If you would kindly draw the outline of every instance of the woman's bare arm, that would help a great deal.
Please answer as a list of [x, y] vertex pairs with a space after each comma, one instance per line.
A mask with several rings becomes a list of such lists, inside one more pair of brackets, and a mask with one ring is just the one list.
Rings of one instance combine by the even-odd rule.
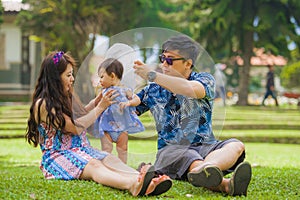
[[[70, 117], [65, 114], [63, 114], [63, 115], [65, 119], [65, 125], [64, 130], [67, 132], [74, 134], [79, 134], [84, 130], [94, 123], [98, 116], [110, 105], [116, 102], [112, 99], [119, 95], [114, 93], [113, 89], [105, 94], [94, 108], [85, 115], [81, 117], [74, 120], [75, 123], [73, 123]], [[38, 114], [38, 105], [40, 100], [36, 101], [35, 110], [36, 121], [38, 121], [37, 116], [40, 115], [40, 119], [41, 121], [46, 123], [47, 121], [47, 117], [48, 113], [46, 109], [46, 104], [43, 100], [40, 110]], [[55, 113], [54, 109], [53, 112]]]

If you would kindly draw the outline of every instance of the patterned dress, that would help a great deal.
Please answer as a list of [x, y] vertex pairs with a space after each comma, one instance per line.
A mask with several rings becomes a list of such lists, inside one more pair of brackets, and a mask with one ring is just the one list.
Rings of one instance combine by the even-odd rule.
[[49, 128], [47, 124], [41, 123], [38, 128], [40, 135], [40, 140], [39, 142], [42, 153], [42, 159], [40, 167], [46, 179], [56, 179], [69, 180], [78, 179], [82, 173], [83, 170], [89, 161], [94, 158], [95, 159], [101, 160], [106, 157], [108, 153], [100, 151], [90, 146], [88, 139], [86, 136], [86, 132], [84, 131], [79, 135], [66, 134], [62, 134], [61, 131], [55, 129], [51, 127]]
[[127, 92], [132, 93], [132, 89], [120, 86], [113, 86], [103, 90], [103, 95], [107, 92], [112, 89], [117, 91], [119, 95], [114, 100], [118, 102], [111, 105], [100, 115], [96, 121], [96, 126], [95, 128], [99, 131], [96, 131], [95, 137], [104, 137], [104, 131], [110, 133], [120, 133], [125, 131], [130, 134], [144, 131], [145, 129], [143, 125], [139, 119], [135, 111], [137, 110], [132, 106], [124, 108], [125, 109], [120, 111], [119, 102], [127, 102], [130, 98], [127, 97]]

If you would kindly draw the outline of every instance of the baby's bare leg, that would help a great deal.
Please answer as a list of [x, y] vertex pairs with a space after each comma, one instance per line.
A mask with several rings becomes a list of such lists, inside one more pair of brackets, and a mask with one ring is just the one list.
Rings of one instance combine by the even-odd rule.
[[104, 134], [104, 137], [101, 138], [101, 142], [102, 150], [107, 152], [110, 153], [112, 152], [113, 148], [113, 142], [111, 137], [106, 131]]
[[116, 144], [116, 148], [118, 153], [118, 157], [125, 163], [127, 163], [127, 155], [128, 151], [127, 153], [128, 147], [128, 133], [126, 132], [122, 132], [119, 137]]

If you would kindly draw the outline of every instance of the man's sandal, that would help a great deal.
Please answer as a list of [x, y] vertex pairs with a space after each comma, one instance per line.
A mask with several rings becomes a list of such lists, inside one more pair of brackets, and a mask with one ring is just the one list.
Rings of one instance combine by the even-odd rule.
[[190, 172], [187, 174], [188, 180], [191, 184], [197, 187], [204, 187], [206, 188], [215, 187], [221, 184], [223, 178], [223, 174], [219, 168], [215, 166], [211, 165], [205, 165], [197, 172]]
[[243, 195], [247, 196], [247, 189], [249, 184], [251, 180], [252, 172], [251, 165], [247, 162], [243, 162], [239, 164], [234, 171], [232, 176], [230, 179], [229, 191], [229, 195], [234, 196], [239, 196]]
[[172, 184], [172, 182], [169, 176], [165, 175], [159, 175], [159, 176], [152, 179], [146, 191], [145, 195], [154, 196], [159, 195], [166, 192], [171, 188]]
[[144, 196], [149, 185], [151, 181], [155, 175], [155, 173], [154, 166], [152, 165], [145, 165], [141, 168], [138, 180], [138, 182], [143, 182], [142, 187], [139, 193], [138, 192], [138, 196]]

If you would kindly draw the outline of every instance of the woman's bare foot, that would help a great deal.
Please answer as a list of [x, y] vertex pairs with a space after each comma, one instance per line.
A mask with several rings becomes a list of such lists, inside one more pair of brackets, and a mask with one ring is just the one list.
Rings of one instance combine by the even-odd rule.
[[149, 185], [152, 179], [155, 175], [154, 166], [150, 165], [146, 165], [142, 167], [139, 175], [138, 176], [137, 181], [135, 181], [130, 189], [130, 193], [131, 192], [133, 196], [144, 196]]

